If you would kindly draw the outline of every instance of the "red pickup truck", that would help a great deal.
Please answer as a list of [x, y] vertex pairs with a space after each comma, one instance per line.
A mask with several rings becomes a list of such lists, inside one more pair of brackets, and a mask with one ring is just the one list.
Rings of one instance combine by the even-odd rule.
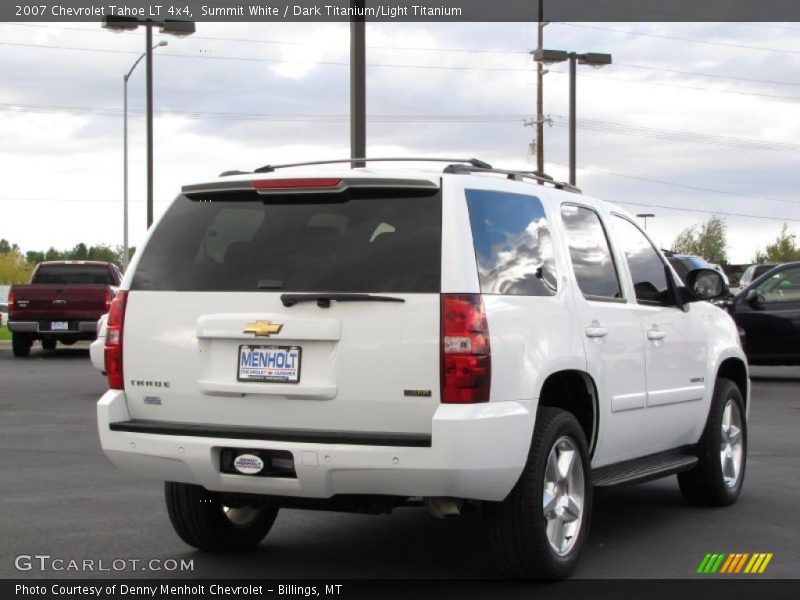
[[37, 264], [28, 285], [13, 285], [9, 292], [9, 306], [8, 327], [12, 334], [12, 346], [15, 357], [28, 357], [33, 342], [39, 340], [45, 350], [54, 350], [58, 341], [68, 346], [80, 340], [95, 340], [98, 319], [107, 312], [121, 280], [121, 273], [113, 263], [95, 261], [51, 261]]

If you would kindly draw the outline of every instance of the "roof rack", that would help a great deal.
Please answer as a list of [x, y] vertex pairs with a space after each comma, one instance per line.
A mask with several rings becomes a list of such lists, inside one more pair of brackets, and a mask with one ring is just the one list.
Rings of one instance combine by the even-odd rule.
[[461, 165], [451, 165], [446, 168], [444, 172], [458, 174], [481, 173], [496, 173], [505, 175], [510, 179], [518, 181], [526, 179], [531, 179], [539, 183], [552, 185], [557, 189], [579, 194], [582, 193], [581, 189], [573, 185], [566, 182], [557, 181], [551, 176], [539, 171], [524, 171], [500, 169], [496, 168]]
[[491, 165], [485, 162], [475, 158], [460, 159], [456, 158], [403, 157], [390, 158], [353, 158], [282, 164], [274, 165], [266, 165], [258, 168], [253, 171], [255, 173], [267, 173], [272, 172], [278, 169], [306, 166], [349, 163], [382, 162], [436, 162], [459, 163], [470, 165], [477, 168], [492, 169]]

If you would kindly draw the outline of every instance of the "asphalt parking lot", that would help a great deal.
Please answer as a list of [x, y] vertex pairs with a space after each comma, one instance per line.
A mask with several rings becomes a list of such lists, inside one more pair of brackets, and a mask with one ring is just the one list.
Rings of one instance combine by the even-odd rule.
[[[116, 576], [163, 577], [382, 578], [490, 578], [496, 575], [477, 513], [446, 521], [436, 520], [420, 509], [401, 509], [391, 515], [371, 516], [283, 510], [270, 534], [255, 553], [217, 556], [192, 551], [175, 536], [167, 519], [160, 482], [128, 477], [113, 467], [100, 450], [96, 432], [95, 403], [105, 388], [105, 380], [91, 366], [86, 347], [63, 348], [48, 354], [36, 347], [28, 359], [15, 359], [8, 347], [0, 347], [0, 501], [3, 509], [0, 523], [0, 577], [103, 577]], [[800, 368], [754, 368], [749, 458], [743, 495], [737, 505], [723, 509], [701, 509], [685, 505], [674, 478], [597, 494], [590, 541], [575, 573], [575, 578], [696, 578], [695, 571], [706, 552], [771, 552], [775, 555], [762, 577], [800, 578], [800, 521], [797, 517], [800, 493]], [[116, 559], [148, 561], [155, 559], [193, 560], [193, 572], [142, 571], [141, 564], [118, 571], [16, 570], [15, 556], [42, 554], [66, 560], [102, 559], [107, 567]]]

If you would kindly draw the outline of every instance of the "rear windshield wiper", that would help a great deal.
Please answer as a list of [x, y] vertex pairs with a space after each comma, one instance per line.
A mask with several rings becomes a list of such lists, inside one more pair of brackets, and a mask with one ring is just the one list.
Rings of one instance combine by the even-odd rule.
[[281, 301], [285, 307], [290, 307], [303, 302], [316, 302], [319, 307], [324, 308], [330, 307], [331, 301], [344, 302], [405, 302], [405, 299], [396, 297], [353, 293], [350, 294], [332, 293], [308, 294], [281, 294]]

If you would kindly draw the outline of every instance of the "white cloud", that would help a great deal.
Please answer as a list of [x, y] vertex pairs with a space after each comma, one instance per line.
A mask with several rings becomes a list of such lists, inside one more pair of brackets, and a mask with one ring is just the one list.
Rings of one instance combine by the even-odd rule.
[[[321, 121], [318, 116], [348, 114], [349, 75], [347, 67], [328, 63], [348, 63], [350, 30], [346, 24], [199, 24], [197, 34], [157, 50], [155, 66], [156, 110], [197, 113], [240, 113], [227, 118], [164, 116], [156, 117], [156, 211], [161, 211], [182, 184], [210, 178], [229, 168], [251, 169], [265, 163], [348, 155], [349, 131], [346, 120]], [[0, 87], [0, 163], [2, 222], [0, 234], [25, 248], [68, 247], [80, 241], [121, 243], [122, 150], [121, 77], [144, 48], [141, 33], [112, 34], [93, 23], [73, 24], [0, 24], [0, 41], [46, 47], [0, 46], [4, 75]], [[598, 72], [579, 66], [578, 118], [658, 129], [795, 144], [800, 140], [798, 101], [728, 93], [735, 92], [800, 97], [800, 81], [793, 80], [798, 49], [796, 35], [784, 29], [742, 24], [628, 24], [598, 24], [600, 29], [553, 24], [546, 28], [547, 47], [613, 53], [615, 64]], [[521, 115], [517, 120], [494, 122], [369, 122], [368, 147], [370, 155], [475, 155], [504, 166], [529, 167], [527, 147], [535, 132], [521, 121], [535, 112], [535, 78], [529, 52], [535, 40], [535, 26], [528, 24], [422, 24], [368, 24], [368, 112], [373, 115]], [[800, 220], [795, 152], [779, 152], [655, 139], [638, 134], [580, 129], [578, 162], [579, 182], [586, 192], [613, 200]], [[131, 239], [137, 244], [144, 231], [144, 71], [141, 65], [130, 81]], [[731, 260], [745, 262], [778, 233], [781, 221], [728, 217]], [[648, 229], [666, 247], [680, 230], [709, 216], [704, 213], [626, 206], [635, 212], [657, 212]], [[560, 126], [546, 129], [546, 163], [555, 176], [566, 178], [567, 129]], [[567, 77], [554, 73], [546, 77], [546, 113], [567, 115]], [[758, 200], [611, 176], [602, 171], [790, 201]], [[787, 82], [795, 85], [768, 84], [637, 69], [633, 65]], [[719, 46], [624, 34], [605, 29], [631, 30], [731, 44]], [[315, 120], [293, 122], [240, 115], [318, 115]], [[105, 113], [56, 110], [52, 106], [104, 109]], [[735, 45], [769, 47], [790, 52], [748, 50]], [[495, 50], [504, 52], [444, 52], [433, 49]], [[409, 65], [452, 68], [402, 68], [375, 65]], [[62, 49], [70, 47], [116, 51], [111, 53]], [[8, 109], [8, 104], [25, 105], [26, 111]]]

